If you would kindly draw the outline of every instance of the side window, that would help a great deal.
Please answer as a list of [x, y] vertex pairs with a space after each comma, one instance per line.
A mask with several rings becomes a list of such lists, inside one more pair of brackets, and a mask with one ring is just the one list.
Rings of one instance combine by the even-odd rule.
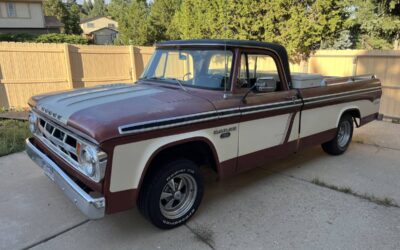
[[278, 72], [277, 66], [274, 60], [271, 56], [263, 54], [242, 54], [241, 59], [241, 63], [239, 79], [238, 86], [240, 88], [249, 88], [253, 86], [259, 79], [266, 78], [271, 78], [276, 81], [276, 82], [279, 87], [280, 80]]
[[229, 73], [231, 72], [232, 53], [226, 55], [223, 53], [216, 53], [211, 56], [207, 73], [210, 75], [219, 75], [229, 77]]
[[8, 17], [17, 17], [16, 8], [15, 3], [8, 2], [7, 5], [7, 13]]
[[95, 27], [94, 23], [89, 22], [88, 24], [87, 22], [87, 27], [90, 28], [94, 28]]

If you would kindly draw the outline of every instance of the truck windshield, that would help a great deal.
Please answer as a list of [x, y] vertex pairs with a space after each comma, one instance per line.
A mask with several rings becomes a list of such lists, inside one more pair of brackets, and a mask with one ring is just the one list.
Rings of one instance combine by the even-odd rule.
[[157, 49], [152, 57], [140, 79], [157, 80], [173, 84], [180, 84], [189, 87], [195, 87], [219, 90], [230, 90], [230, 79], [232, 64], [232, 52], [228, 50], [192, 49], [179, 50], [177, 49]]

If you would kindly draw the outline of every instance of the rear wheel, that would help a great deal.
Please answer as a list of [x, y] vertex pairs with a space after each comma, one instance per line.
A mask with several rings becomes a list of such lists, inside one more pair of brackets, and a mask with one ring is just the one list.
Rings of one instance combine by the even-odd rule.
[[163, 165], [150, 179], [145, 186], [143, 191], [139, 197], [139, 208], [142, 213], [148, 219], [156, 226], [163, 229], [168, 229], [176, 227], [186, 222], [196, 211], [199, 206], [202, 199], [204, 186], [203, 181], [203, 177], [197, 165], [192, 161], [185, 159], [175, 160]]
[[326, 153], [333, 155], [339, 155], [344, 153], [347, 149], [351, 141], [353, 133], [353, 121], [352, 116], [348, 114], [344, 114], [341, 118], [339, 122], [337, 130], [336, 135], [332, 140], [322, 144], [321, 146]]

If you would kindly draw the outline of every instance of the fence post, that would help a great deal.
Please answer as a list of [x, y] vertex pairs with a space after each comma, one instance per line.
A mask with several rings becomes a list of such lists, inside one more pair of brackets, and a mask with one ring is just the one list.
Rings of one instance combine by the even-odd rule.
[[67, 81], [71, 89], [73, 89], [74, 88], [73, 83], [72, 71], [70, 59], [70, 48], [68, 43], [64, 43], [64, 54], [66, 70], [66, 75]]
[[134, 83], [137, 79], [136, 69], [135, 54], [135, 47], [132, 45], [130, 45], [129, 48], [130, 55], [131, 69], [131, 78]]
[[353, 62], [352, 75], [355, 76], [357, 75], [358, 57], [356, 54], [353, 58]]

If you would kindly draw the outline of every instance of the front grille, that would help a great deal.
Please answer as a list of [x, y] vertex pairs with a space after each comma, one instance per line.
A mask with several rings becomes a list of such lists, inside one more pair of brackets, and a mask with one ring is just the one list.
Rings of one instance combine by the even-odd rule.
[[[37, 114], [33, 112], [37, 118], [37, 128], [35, 133], [35, 137], [45, 144], [47, 148], [71, 165], [75, 169], [95, 182], [100, 182], [104, 176], [107, 163], [107, 154], [99, 149], [96, 145], [76, 135], [63, 127], [58, 125], [49, 119]], [[85, 165], [80, 163], [80, 153], [90, 147], [96, 151], [98, 160], [96, 164], [96, 168], [97, 170], [94, 176], [90, 177], [85, 173]]]
[[78, 157], [77, 149], [78, 145], [78, 140], [67, 131], [39, 116], [38, 121], [38, 131], [37, 135], [45, 139], [45, 143], [54, 151], [54, 149], [62, 153], [63, 158], [70, 162], [74, 165], [79, 164]]

